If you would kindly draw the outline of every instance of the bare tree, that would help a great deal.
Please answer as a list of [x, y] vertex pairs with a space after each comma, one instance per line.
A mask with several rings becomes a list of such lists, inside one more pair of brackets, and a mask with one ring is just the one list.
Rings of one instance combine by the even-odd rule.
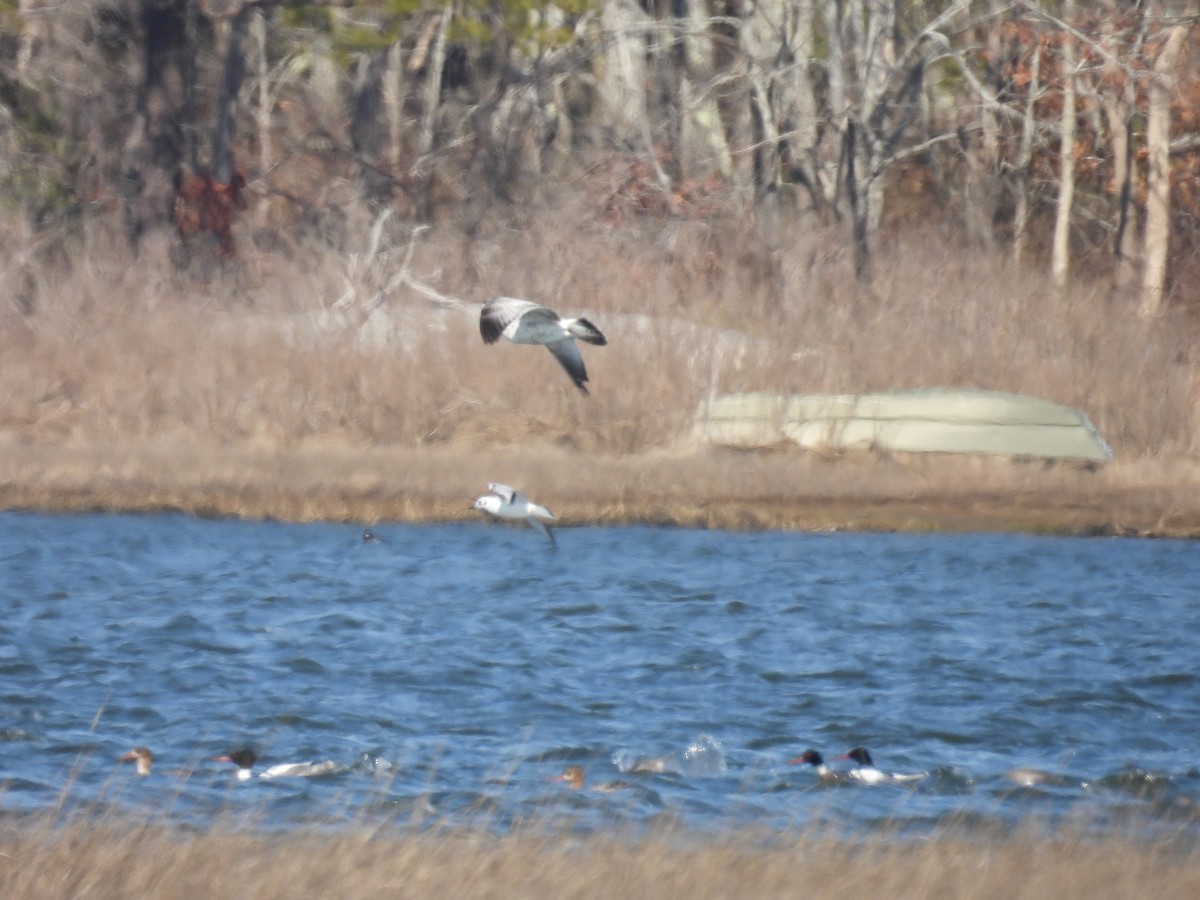
[[[1076, 163], [1075, 153], [1077, 53], [1072, 36], [1063, 34], [1059, 52], [1062, 85], [1059, 136], [1059, 174], [1058, 197], [1051, 253], [1051, 272], [1056, 285], [1061, 289], [1065, 286], [1069, 275], [1070, 253], [1070, 232], [1074, 200]], [[1073, 15], [1073, 1], [1065, 0], [1063, 18], [1069, 21]]]
[[[1115, 201], [1113, 251], [1116, 262], [1113, 277], [1114, 287], [1125, 288], [1132, 283], [1134, 273], [1137, 221], [1133, 211], [1133, 129], [1136, 106], [1136, 80], [1122, 63], [1122, 59], [1136, 60], [1140, 58], [1145, 40], [1147, 18], [1142, 14], [1132, 35], [1125, 34], [1106, 20], [1102, 39], [1108, 52], [1102, 68], [1102, 79], [1113, 88], [1099, 92], [1107, 124], [1112, 155], [1113, 195]], [[1122, 52], [1122, 47], [1129, 47], [1129, 52]]]
[[1163, 45], [1156, 58], [1149, 93], [1146, 139], [1148, 163], [1144, 266], [1140, 315], [1150, 317], [1157, 315], [1162, 308], [1167, 269], [1170, 234], [1170, 103], [1173, 77], [1188, 28], [1186, 24], [1180, 23], [1168, 27]]
[[128, 19], [133, 25], [136, 50], [140, 57], [141, 83], [136, 95], [133, 121], [125, 144], [124, 177], [127, 234], [132, 244], [137, 247], [145, 237], [170, 226], [179, 174], [184, 163], [194, 159], [194, 150], [187, 142], [185, 127], [190, 118], [190, 104], [195, 78], [190, 36], [193, 10], [187, 0], [163, 0], [157, 3], [140, 3], [135, 0], [124, 0]]

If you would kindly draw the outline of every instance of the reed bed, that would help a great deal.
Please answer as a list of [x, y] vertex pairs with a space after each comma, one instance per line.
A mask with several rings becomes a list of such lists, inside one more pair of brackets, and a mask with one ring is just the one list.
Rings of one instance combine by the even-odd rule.
[[1191, 898], [1200, 895], [1200, 858], [1194, 843], [1145, 843], [1119, 837], [1093, 838], [1067, 833], [1048, 834], [1034, 829], [993, 840], [968, 840], [950, 834], [921, 841], [838, 840], [815, 834], [697, 838], [666, 830], [646, 835], [571, 835], [533, 827], [503, 836], [460, 830], [414, 833], [366, 828], [297, 830], [275, 835], [226, 822], [200, 832], [110, 815], [94, 822], [6, 819], [0, 823], [0, 894], [8, 898], [181, 898], [223, 896], [250, 898], [487, 897], [816, 897], [1089, 898]]
[[[1197, 325], [1187, 304], [1151, 323], [1136, 318], [1131, 301], [1092, 284], [1057, 292], [1042, 277], [983, 254], [948, 251], [941, 234], [913, 234], [885, 249], [875, 286], [863, 289], [850, 278], [846, 247], [810, 222], [783, 228], [768, 247], [749, 230], [717, 221], [605, 225], [565, 208], [518, 226], [491, 223], [466, 234], [449, 226], [422, 233], [353, 218], [338, 246], [313, 238], [285, 246], [248, 233], [240, 259], [204, 278], [136, 260], [103, 231], [88, 232], [67, 257], [0, 269], [0, 289], [25, 285], [26, 302], [0, 311], [0, 445], [4, 446], [1, 505], [65, 509], [177, 508], [200, 513], [341, 519], [452, 518], [508, 454], [511, 476], [576, 518], [778, 527], [837, 527], [857, 518], [864, 527], [897, 527], [942, 497], [954, 511], [1017, 496], [1016, 513], [1038, 494], [1042, 511], [1080, 505], [1086, 522], [1070, 517], [1058, 529], [1200, 534], [1200, 517], [1184, 489], [1198, 484]], [[1118, 461], [1097, 477], [1002, 462], [727, 454], [698, 449], [689, 440], [694, 414], [705, 396], [724, 391], [852, 392], [935, 386], [973, 387], [1034, 395], [1082, 408], [1113, 447]], [[548, 353], [536, 347], [482, 346], [473, 304], [498, 293], [529, 297], [566, 313], [585, 312], [609, 334], [609, 347], [584, 347], [593, 395], [579, 395]], [[881, 515], [813, 514], [828, 500], [858, 493]], [[715, 514], [715, 503], [741, 500], [744, 505]], [[438, 306], [422, 285], [450, 298]]]

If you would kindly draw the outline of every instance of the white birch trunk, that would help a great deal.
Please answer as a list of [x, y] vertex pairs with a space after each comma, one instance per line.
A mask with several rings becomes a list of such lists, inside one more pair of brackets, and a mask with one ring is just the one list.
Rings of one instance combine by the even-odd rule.
[[1173, 86], [1173, 74], [1188, 30], [1186, 25], [1176, 24], [1169, 29], [1167, 39], [1155, 62], [1154, 75], [1149, 92], [1146, 134], [1148, 162], [1146, 223], [1145, 228], [1145, 263], [1139, 314], [1144, 317], [1158, 316], [1163, 304], [1170, 235], [1170, 99]]
[[394, 172], [400, 172], [404, 157], [403, 123], [403, 107], [405, 87], [405, 79], [403, 53], [401, 44], [398, 39], [389, 50], [383, 76], [383, 104], [388, 136], [385, 159]]
[[427, 67], [423, 110], [418, 139], [418, 155], [423, 156], [432, 150], [434, 139], [434, 128], [440, 103], [440, 90], [445, 61], [447, 33], [452, 19], [452, 6], [448, 3], [441, 15], [436, 34], [433, 40]]
[[704, 4], [694, 0], [687, 5], [683, 39], [687, 66], [681, 77], [679, 100], [683, 108], [681, 128], [681, 172], [684, 178], [701, 179], [714, 170], [728, 177], [732, 170], [732, 161], [724, 130], [724, 125], [713, 90], [712, 35]]
[[598, 72], [597, 87], [605, 121], [610, 125], [618, 142], [630, 146], [641, 144], [647, 116], [646, 97], [647, 70], [645, 55], [645, 33], [652, 22], [637, 4], [626, 0], [603, 3], [600, 19], [604, 47], [603, 64]]
[[1039, 43], [1034, 49], [1030, 66], [1031, 72], [1023, 118], [1021, 139], [1014, 167], [1013, 189], [1015, 194], [1011, 259], [1014, 266], [1019, 265], [1022, 260], [1027, 240], [1029, 175], [1032, 158], [1034, 135], [1036, 126], [1035, 105], [1041, 90], [1040, 79], [1041, 48]]
[[[1051, 269], [1054, 282], [1060, 289], [1066, 286], [1069, 273], [1070, 250], [1069, 245], [1070, 227], [1074, 196], [1076, 162], [1074, 149], [1076, 121], [1076, 51], [1071, 36], [1065, 36], [1061, 51], [1063, 80], [1060, 128], [1060, 181], [1051, 256]], [[1068, 3], [1064, 15], [1069, 16], [1072, 7]]]

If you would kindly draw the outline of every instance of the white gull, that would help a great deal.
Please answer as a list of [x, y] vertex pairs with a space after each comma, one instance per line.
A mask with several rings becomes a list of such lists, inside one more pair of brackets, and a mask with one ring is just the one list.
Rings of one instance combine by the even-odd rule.
[[494, 344], [502, 336], [517, 344], [541, 344], [547, 347], [582, 392], [588, 394], [585, 384], [588, 379], [583, 359], [574, 339], [577, 338], [591, 344], [602, 346], [608, 342], [601, 332], [585, 318], [563, 318], [556, 313], [531, 301], [499, 296], [484, 303], [480, 315], [480, 333], [486, 345]]
[[554, 545], [555, 539], [542, 520], [557, 518], [550, 510], [533, 502], [522, 492], [506, 485], [497, 483], [488, 483], [488, 489], [492, 494], [480, 496], [474, 502], [472, 509], [481, 510], [499, 518], [525, 521], [529, 526], [538, 531]]

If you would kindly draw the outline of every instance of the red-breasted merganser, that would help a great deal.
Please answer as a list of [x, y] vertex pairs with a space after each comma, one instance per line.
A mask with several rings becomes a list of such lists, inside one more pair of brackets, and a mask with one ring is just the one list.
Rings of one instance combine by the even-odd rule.
[[[566, 767], [560, 775], [553, 777], [549, 780], [565, 782], [572, 790], [582, 790], [585, 786], [585, 775], [581, 766], [571, 765]], [[610, 792], [634, 787], [632, 783], [617, 781], [587, 786], [591, 790], [601, 792]]]
[[126, 762], [136, 762], [136, 771], [139, 776], [146, 776], [150, 774], [152, 765], [154, 761], [154, 756], [152, 752], [149, 748], [142, 746], [138, 746], [119, 757], [119, 761]]
[[864, 747], [859, 746], [836, 758], [853, 760], [857, 766], [846, 773], [848, 777], [865, 784], [898, 783], [905, 783], [915, 781], [925, 777], [925, 773], [903, 774], [885, 773], [875, 767], [869, 751]]
[[[283, 777], [311, 777], [330, 773], [338, 768], [335, 762], [328, 761], [318, 763], [308, 762], [279, 764], [269, 767], [258, 774], [257, 777], [267, 779]], [[211, 761], [232, 763], [238, 766], [237, 777], [239, 781], [250, 780], [254, 775], [252, 768], [257, 759], [256, 753], [248, 748], [241, 748], [222, 756], [211, 757]]]

